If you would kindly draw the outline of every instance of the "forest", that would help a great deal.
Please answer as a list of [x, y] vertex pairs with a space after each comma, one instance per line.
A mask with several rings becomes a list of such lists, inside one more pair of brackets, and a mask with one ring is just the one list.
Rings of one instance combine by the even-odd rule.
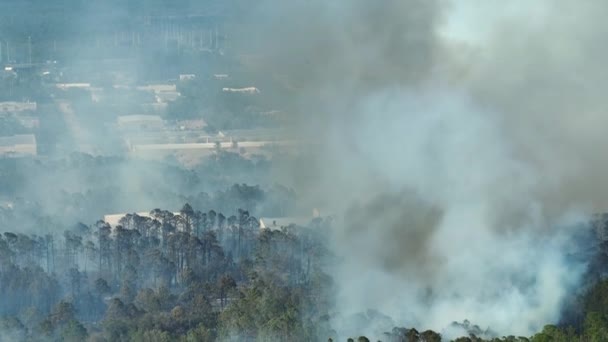
[[[27, 341], [245, 341], [339, 341], [331, 325], [332, 317], [333, 280], [329, 265], [337, 260], [330, 247], [332, 218], [314, 218], [308, 224], [260, 228], [260, 221], [246, 210], [223, 213], [215, 210], [201, 211], [186, 203], [178, 213], [154, 208], [146, 217], [127, 213], [114, 228], [102, 220], [90, 226], [79, 224], [59, 234], [55, 232], [41, 235], [7, 231], [0, 236], [0, 321], [2, 340]], [[469, 333], [453, 341], [605, 341], [608, 336], [608, 282], [600, 277], [607, 271], [608, 245], [595, 239], [594, 259], [585, 275], [592, 286], [580, 289], [570, 300], [562, 324], [545, 326], [541, 332], [529, 337], [497, 336], [489, 329], [483, 329], [471, 322], [453, 323], [451, 327]], [[441, 334], [432, 330], [418, 331], [414, 328], [396, 327], [385, 333], [382, 341], [441, 341]], [[371, 311], [358, 319], [376, 320], [382, 314]], [[348, 340], [369, 341], [364, 335]]]
[[114, 229], [102, 220], [92, 226], [78, 225], [60, 235], [48, 234], [42, 236], [5, 232], [0, 241], [1, 264], [0, 273], [3, 336], [15, 339], [82, 341], [87, 337], [92, 341], [166, 341], [180, 339], [186, 341], [210, 341], [219, 338], [298, 340], [310, 340], [319, 334], [329, 303], [327, 295], [332, 280], [323, 270], [329, 252], [324, 242], [328, 223], [320, 219], [314, 220], [305, 230], [290, 226], [260, 230], [259, 221], [245, 210], [226, 215], [212, 210], [201, 212], [186, 204], [178, 214], [155, 208], [148, 217], [127, 214]]

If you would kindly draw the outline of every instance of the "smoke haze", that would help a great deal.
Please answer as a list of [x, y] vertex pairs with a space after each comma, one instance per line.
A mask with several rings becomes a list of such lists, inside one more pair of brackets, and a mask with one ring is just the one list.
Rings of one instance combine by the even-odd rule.
[[264, 3], [259, 10], [270, 23], [260, 25], [260, 52], [269, 63], [260, 66], [268, 75], [278, 75], [293, 82], [293, 103], [300, 127], [306, 127], [305, 134], [322, 142], [313, 160], [288, 171], [313, 203], [343, 218], [335, 246], [346, 261], [336, 269], [338, 287], [337, 310], [346, 313], [375, 308], [404, 324], [439, 329], [453, 321], [467, 319], [500, 332], [526, 334], [559, 319], [561, 303], [568, 289], [576, 284], [585, 265], [567, 262], [569, 237], [586, 215], [605, 208], [607, 197], [602, 176], [606, 167], [606, 156], [598, 150], [607, 142], [603, 127], [606, 122], [603, 96], [606, 52], [600, 41], [608, 27], [598, 18], [607, 5], [599, 1], [579, 3], [478, 1], [409, 1], [299, 1], [287, 3]]
[[[118, 158], [104, 162], [68, 154], [71, 145], [98, 145], [104, 152], [122, 149], [122, 141], [100, 123], [102, 115], [115, 114], [109, 106], [88, 113], [89, 102], [80, 108], [90, 116], [80, 123], [66, 121], [68, 137], [56, 136], [64, 148], [48, 154], [60, 159], [54, 172], [26, 163], [17, 166], [23, 185], [14, 192], [39, 203], [44, 214], [56, 213], [67, 222], [80, 220], [90, 223], [105, 213], [148, 210], [163, 206], [176, 209], [184, 202], [196, 199], [208, 204], [201, 192], [215, 193], [237, 182], [260, 184], [265, 189], [280, 183], [297, 192], [300, 212], [314, 208], [336, 218], [333, 247], [339, 261], [329, 267], [337, 286], [332, 325], [341, 337], [365, 334], [376, 337], [394, 325], [443, 330], [453, 321], [467, 320], [498, 333], [528, 335], [559, 319], [567, 293], [578, 285], [586, 265], [568, 257], [577, 247], [572, 238], [591, 214], [608, 208], [608, 184], [603, 178], [608, 168], [608, 156], [601, 148], [608, 145], [605, 97], [608, 49], [602, 42], [608, 31], [603, 15], [608, 9], [608, 3], [598, 0], [576, 1], [426, 0], [288, 0], [211, 2], [213, 7], [232, 7], [225, 28], [229, 43], [221, 49], [238, 56], [243, 64], [264, 98], [288, 114], [287, 127], [293, 138], [307, 141], [305, 152], [296, 160], [275, 158], [272, 170], [263, 160], [249, 169], [236, 164], [203, 166], [185, 171], [169, 164]], [[107, 74], [87, 59], [108, 52], [98, 47], [108, 42], [77, 38], [92, 29], [108, 27], [107, 40], [117, 39], [111, 28], [138, 13], [136, 5], [117, 4], [98, 7], [79, 4], [77, 18], [61, 34], [71, 33], [76, 35], [60, 58], [98, 83], [145, 83], [182, 73], [222, 73], [229, 66], [202, 62], [187, 70], [178, 70], [169, 61], [159, 70], [149, 68], [159, 51], [115, 49], [113, 57], [124, 57], [128, 82]], [[388, 315], [387, 321], [363, 327], [352, 316], [370, 309]], [[103, 201], [83, 202], [78, 195], [98, 191]], [[213, 112], [214, 99], [201, 105], [200, 113]], [[251, 85], [232, 80], [236, 88]]]

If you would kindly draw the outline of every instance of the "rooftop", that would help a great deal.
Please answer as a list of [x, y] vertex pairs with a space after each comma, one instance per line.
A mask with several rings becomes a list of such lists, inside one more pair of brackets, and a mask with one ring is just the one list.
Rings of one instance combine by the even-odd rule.
[[36, 140], [35, 135], [31, 134], [25, 134], [21, 135], [17, 135], [0, 137], [0, 146], [4, 146], [25, 145], [36, 145]]
[[313, 218], [307, 217], [283, 217], [271, 218], [263, 217], [259, 219], [260, 228], [275, 229], [279, 229], [282, 227], [287, 227], [293, 224], [297, 226], [308, 226]]
[[87, 89], [91, 87], [91, 84], [89, 83], [57, 83], [56, 86], [57, 88], [62, 89], [78, 88], [82, 88]]
[[252, 94], [256, 94], [260, 93], [260, 90], [258, 88], [254, 87], [234, 88], [230, 88], [226, 87], [222, 89], [223, 92], [236, 93]]
[[139, 86], [137, 88], [138, 90], [147, 91], [151, 91], [156, 93], [165, 92], [176, 92], [177, 88], [175, 84], [149, 84], [151, 85]]
[[160, 116], [154, 115], [127, 115], [125, 116], [119, 116], [117, 120], [119, 124], [123, 124], [128, 123], [144, 121], [163, 122], [162, 118]]
[[10, 112], [31, 111], [35, 111], [37, 108], [37, 103], [35, 102], [23, 102], [8, 101], [4, 102], [0, 102], [0, 112]]

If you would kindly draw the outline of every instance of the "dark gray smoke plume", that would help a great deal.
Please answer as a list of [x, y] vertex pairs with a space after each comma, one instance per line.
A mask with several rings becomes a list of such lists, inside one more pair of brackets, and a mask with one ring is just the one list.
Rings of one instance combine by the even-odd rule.
[[288, 103], [305, 138], [319, 141], [311, 160], [288, 169], [293, 181], [315, 206], [344, 217], [336, 239], [336, 249], [348, 260], [335, 269], [340, 289], [336, 309], [345, 314], [372, 308], [391, 315], [400, 325], [416, 325], [440, 330], [452, 321], [467, 319], [500, 332], [527, 334], [559, 318], [562, 297], [578, 280], [584, 265], [569, 263], [565, 258], [573, 226], [589, 214], [604, 209], [608, 198], [602, 177], [608, 158], [600, 151], [607, 141], [603, 125], [607, 123], [602, 91], [606, 79], [603, 64], [607, 53], [600, 41], [607, 28], [598, 17], [607, 7], [601, 0], [582, 3], [477, 1], [384, 1], [320, 1], [264, 2], [252, 13], [265, 24], [250, 23], [257, 38], [249, 41], [260, 72], [285, 83], [292, 91]]

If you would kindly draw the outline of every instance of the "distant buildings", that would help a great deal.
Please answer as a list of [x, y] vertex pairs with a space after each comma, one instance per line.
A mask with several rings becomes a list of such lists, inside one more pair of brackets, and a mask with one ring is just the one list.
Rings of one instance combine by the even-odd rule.
[[0, 113], [15, 113], [27, 111], [36, 111], [37, 109], [37, 103], [35, 102], [18, 102], [11, 101], [7, 102], [0, 102]]
[[201, 130], [207, 127], [207, 123], [203, 120], [201, 119], [197, 119], [199, 120], [185, 120], [177, 121], [176, 123], [176, 127], [180, 130]]
[[157, 103], [165, 103], [174, 101], [182, 95], [177, 91], [177, 88], [175, 84], [150, 84], [152, 85], [139, 86], [135, 89], [142, 91], [145, 91], [154, 93]]
[[180, 74], [179, 76], [179, 80], [182, 81], [193, 80], [197, 77], [196, 76], [195, 74]]
[[16, 156], [33, 155], [37, 155], [37, 148], [36, 139], [33, 134], [26, 134], [22, 135], [16, 135], [12, 136], [0, 137], [0, 155], [5, 156]]
[[91, 88], [91, 84], [89, 83], [58, 83], [54, 85], [59, 89], [65, 90], [70, 89], [89, 89]]
[[256, 94], [260, 93], [259, 89], [255, 87], [247, 87], [243, 88], [223, 88], [222, 91], [225, 92], [232, 93], [251, 94]]
[[149, 84], [151, 85], [139, 86], [138, 85], [137, 90], [153, 92], [157, 94], [163, 92], [176, 92], [177, 90], [176, 85], [174, 84]]
[[277, 218], [260, 218], [259, 220], [260, 228], [263, 229], [272, 229], [270, 230], [280, 229], [283, 227], [288, 227], [292, 225], [304, 227], [310, 224], [312, 218], [308, 217], [279, 217]]
[[124, 130], [162, 130], [164, 127], [164, 122], [160, 116], [152, 115], [128, 115], [126, 116], [119, 116], [117, 119], [117, 125], [119, 129]]
[[212, 155], [221, 150], [246, 155], [266, 155], [277, 149], [288, 151], [299, 148], [301, 142], [289, 139], [282, 130], [265, 129], [243, 130], [223, 131], [216, 134], [209, 134], [199, 128], [206, 124], [197, 120], [190, 121], [179, 121], [175, 123], [176, 129], [168, 129], [166, 125], [164, 130], [132, 132], [125, 137], [127, 149], [132, 156], [147, 158], [162, 158], [172, 155], [194, 163], [201, 158]]

